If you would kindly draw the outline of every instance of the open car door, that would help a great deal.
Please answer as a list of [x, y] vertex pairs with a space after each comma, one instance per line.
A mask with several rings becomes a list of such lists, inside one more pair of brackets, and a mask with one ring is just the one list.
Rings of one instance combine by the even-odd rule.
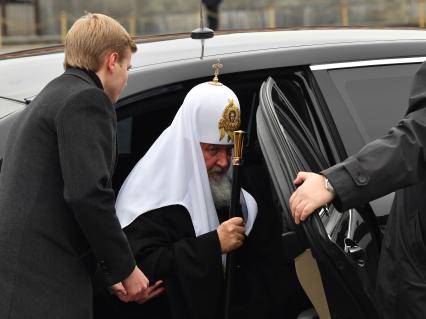
[[288, 202], [290, 196], [295, 189], [293, 181], [299, 171], [311, 171], [318, 172], [326, 168], [336, 159], [330, 160], [326, 151], [330, 146], [323, 136], [327, 130], [322, 120], [316, 120], [320, 116], [316, 110], [309, 108], [308, 104], [297, 105], [286, 96], [286, 85], [293, 85], [288, 80], [281, 90], [271, 77], [262, 85], [259, 96], [259, 107], [256, 114], [258, 138], [272, 182], [282, 210], [283, 224], [283, 245], [286, 255], [290, 255], [294, 258], [298, 279], [315, 308], [320, 319], [335, 318], [379, 318], [374, 301], [374, 291], [380, 243], [380, 235], [374, 215], [370, 207], [366, 205], [340, 213], [333, 206], [325, 207], [313, 214], [300, 225], [295, 225], [291, 213]]

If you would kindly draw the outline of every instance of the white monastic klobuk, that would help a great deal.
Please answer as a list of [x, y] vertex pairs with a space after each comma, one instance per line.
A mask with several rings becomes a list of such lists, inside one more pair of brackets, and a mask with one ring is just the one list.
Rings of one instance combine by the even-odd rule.
[[[189, 212], [196, 236], [201, 235], [216, 229], [219, 223], [211, 192], [205, 163], [199, 142], [214, 144], [229, 145], [233, 144], [233, 139], [229, 138], [230, 128], [235, 121], [240, 121], [239, 102], [234, 92], [218, 82], [201, 83], [190, 90], [171, 124], [159, 137], [141, 160], [136, 165], [125, 181], [118, 195], [116, 203], [117, 215], [123, 229], [138, 217], [146, 212], [159, 208], [172, 205], [183, 205]], [[250, 232], [257, 214], [257, 204], [253, 197], [246, 191], [242, 190], [248, 216], [246, 222], [246, 235]]]

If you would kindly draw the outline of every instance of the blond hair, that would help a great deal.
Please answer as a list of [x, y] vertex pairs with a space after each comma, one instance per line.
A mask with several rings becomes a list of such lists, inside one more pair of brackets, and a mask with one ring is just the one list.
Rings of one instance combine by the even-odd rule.
[[65, 69], [72, 67], [80, 68], [97, 72], [101, 66], [104, 58], [108, 53], [117, 52], [119, 56], [119, 61], [127, 56], [129, 48], [132, 53], [137, 51], [136, 45], [126, 30], [114, 19], [105, 15], [96, 13], [96, 14], [89, 13], [76, 21], [67, 33], [65, 41], [65, 56], [64, 65]]

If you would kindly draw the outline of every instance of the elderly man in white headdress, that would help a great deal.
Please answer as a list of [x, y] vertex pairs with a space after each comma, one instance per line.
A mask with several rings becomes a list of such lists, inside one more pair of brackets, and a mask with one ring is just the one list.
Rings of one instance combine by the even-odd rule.
[[[231, 193], [230, 164], [233, 142], [233, 131], [239, 129], [241, 118], [238, 98], [231, 89], [216, 81], [199, 84], [189, 92], [170, 126], [161, 135], [134, 168], [124, 183], [118, 195], [116, 204], [117, 216], [128, 237], [138, 263], [153, 282], [163, 279], [166, 292], [162, 296], [141, 307], [152, 307], [152, 312], [140, 311], [146, 317], [149, 312], [156, 318], [218, 318], [223, 317], [224, 255], [237, 249], [238, 272], [232, 302], [233, 311], [239, 316], [268, 318], [268, 312], [273, 313], [265, 283], [265, 278], [261, 278], [262, 256], [251, 257], [255, 249], [249, 250], [252, 229], [258, 214], [258, 204], [251, 194], [242, 189], [240, 200], [242, 217], [228, 218]], [[130, 312], [138, 310], [133, 305], [123, 305], [121, 317], [131, 317]]]

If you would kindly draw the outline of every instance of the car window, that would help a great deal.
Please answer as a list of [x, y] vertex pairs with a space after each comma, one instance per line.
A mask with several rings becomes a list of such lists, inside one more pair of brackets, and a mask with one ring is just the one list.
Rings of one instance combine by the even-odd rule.
[[121, 154], [130, 154], [131, 152], [132, 131], [133, 119], [132, 117], [121, 120], [117, 124], [117, 133], [118, 153]]
[[[312, 110], [312, 106], [307, 104], [306, 116], [299, 116], [295, 110], [301, 108], [301, 105], [291, 103], [286, 96], [289, 86], [284, 87], [273, 84], [271, 92], [272, 100], [278, 120], [282, 126], [283, 133], [288, 134], [287, 143], [292, 144], [291, 150], [285, 155], [290, 156], [295, 156], [296, 161], [305, 163], [303, 167], [299, 167], [292, 173], [294, 174], [299, 170], [319, 171], [330, 166], [320, 148], [318, 141], [322, 140], [320, 135], [318, 134], [318, 130], [313, 130], [316, 126], [315, 121], [316, 113]], [[333, 220], [336, 215], [341, 219], [342, 214], [330, 209], [329, 214], [322, 214], [321, 219], [326, 227], [334, 224]], [[372, 215], [370, 212], [363, 212], [364, 218], [359, 217], [358, 220], [369, 219], [369, 224], [374, 223], [371, 219]], [[356, 210], [343, 212], [343, 215], [360, 215]], [[332, 239], [334, 226], [326, 230]], [[360, 231], [357, 236], [360, 232], [369, 237], [370, 231], [363, 233], [363, 227], [359, 227]], [[377, 232], [375, 241], [379, 241], [379, 236]], [[350, 233], [349, 237], [351, 238], [355, 235]], [[355, 228], [346, 226], [349, 233], [349, 228]], [[371, 239], [367, 241], [370, 246]], [[337, 244], [337, 237], [335, 239]], [[344, 245], [340, 245], [344, 248]]]
[[[311, 140], [309, 143], [313, 145], [316, 156], [321, 162], [321, 168], [327, 167], [336, 162], [339, 158], [336, 143], [340, 141], [339, 148], [341, 143], [337, 131], [333, 132], [330, 128], [331, 120], [326, 118], [324, 111], [326, 107], [322, 101], [318, 99], [318, 96], [316, 83], [310, 71], [306, 70], [298, 70], [292, 75], [284, 79], [274, 78], [277, 86], [281, 92], [279, 94], [277, 89], [272, 91], [273, 97], [277, 96], [277, 101], [288, 106], [288, 108], [293, 114], [288, 114], [293, 124], [297, 124], [298, 129], [303, 132], [304, 136]], [[311, 169], [319, 171], [320, 167], [311, 165]]]
[[[391, 65], [342, 69], [330, 70], [329, 74], [337, 89], [345, 103], [339, 106], [331, 104], [330, 107], [346, 107], [352, 118], [355, 122], [363, 138], [365, 144], [387, 133], [389, 128], [393, 127], [406, 111], [411, 84], [415, 73], [419, 67], [419, 64], [404, 64], [400, 65]], [[338, 126], [345, 125], [336, 121]]]
[[[387, 133], [405, 114], [408, 104], [409, 93], [414, 76], [420, 65], [419, 63], [411, 63], [407, 64], [398, 64], [314, 71], [315, 77], [338, 131], [348, 156], [357, 152], [367, 143]], [[379, 223], [383, 229], [392, 204], [393, 193], [375, 200], [370, 203], [376, 215], [379, 219]]]
[[320, 149], [318, 143], [319, 137], [313, 132], [317, 132], [314, 130], [315, 124], [311, 120], [312, 114], [305, 101], [300, 104], [294, 104], [287, 98], [287, 94], [283, 93], [291, 90], [289, 81], [284, 88], [283, 86], [279, 87], [275, 85], [271, 93], [276, 112], [281, 124], [290, 135], [297, 145], [304, 145], [300, 149], [303, 157], [308, 163], [311, 169], [317, 172], [326, 167], [328, 163]]

